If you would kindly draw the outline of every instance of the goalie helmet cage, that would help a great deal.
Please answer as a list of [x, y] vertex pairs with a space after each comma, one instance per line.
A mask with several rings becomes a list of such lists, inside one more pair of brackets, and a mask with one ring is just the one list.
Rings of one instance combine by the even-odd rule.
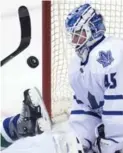
[[113, 36], [113, 35], [117, 37], [123, 38], [123, 0], [87, 0], [54, 0], [50, 1], [42, 1], [42, 53], [42, 61], [43, 65], [42, 72], [42, 90], [43, 98], [47, 108], [50, 115], [50, 116], [54, 117], [62, 114], [66, 114], [67, 113], [72, 102], [72, 90], [70, 87], [68, 79], [68, 66], [70, 62], [70, 60], [74, 54], [73, 50], [66, 40], [64, 26], [65, 19], [69, 12], [76, 7], [82, 4], [87, 3], [91, 3], [93, 7], [101, 12], [104, 17], [106, 28], [106, 35], [109, 36]]

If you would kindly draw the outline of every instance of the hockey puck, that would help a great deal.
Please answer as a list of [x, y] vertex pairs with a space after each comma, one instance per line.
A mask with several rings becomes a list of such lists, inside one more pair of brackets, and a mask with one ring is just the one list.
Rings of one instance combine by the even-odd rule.
[[39, 64], [39, 60], [34, 56], [30, 56], [27, 60], [27, 64], [32, 68], [36, 68]]

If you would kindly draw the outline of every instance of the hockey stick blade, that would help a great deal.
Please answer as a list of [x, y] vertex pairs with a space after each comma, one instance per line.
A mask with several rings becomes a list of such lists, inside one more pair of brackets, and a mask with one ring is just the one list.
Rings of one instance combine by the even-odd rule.
[[7, 63], [15, 57], [22, 52], [29, 46], [31, 39], [31, 24], [30, 17], [27, 7], [23, 6], [19, 7], [18, 11], [20, 23], [21, 33], [21, 40], [19, 45], [17, 49], [9, 55], [2, 60], [1, 62], [1, 66], [5, 65]]

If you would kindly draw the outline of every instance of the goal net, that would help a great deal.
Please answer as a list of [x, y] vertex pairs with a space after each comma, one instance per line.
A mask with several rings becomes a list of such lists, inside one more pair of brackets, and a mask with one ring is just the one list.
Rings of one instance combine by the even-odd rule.
[[69, 84], [68, 75], [68, 66], [72, 57], [74, 53], [74, 51], [69, 44], [66, 39], [65, 34], [65, 29], [64, 25], [66, 17], [71, 10], [80, 5], [86, 3], [91, 3], [93, 7], [101, 12], [104, 17], [106, 28], [106, 36], [114, 36], [118, 37], [123, 38], [123, 0], [89, 0], [91, 1], [83, 0], [54, 0], [50, 1], [43, 1], [42, 4], [42, 11], [43, 9], [42, 15], [43, 21], [42, 19], [43, 24], [42, 35], [43, 64], [43, 97], [50, 115], [53, 117], [64, 114], [67, 114], [68, 111], [71, 106], [73, 95], [72, 97], [72, 92], [71, 88]]

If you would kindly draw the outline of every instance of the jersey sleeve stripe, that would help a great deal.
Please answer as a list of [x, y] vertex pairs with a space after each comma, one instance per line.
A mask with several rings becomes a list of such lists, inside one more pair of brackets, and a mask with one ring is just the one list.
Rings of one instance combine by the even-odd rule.
[[94, 112], [81, 110], [72, 110], [71, 113], [73, 115], [82, 115], [82, 114], [86, 115], [90, 115], [98, 118], [101, 119], [101, 116]]
[[123, 115], [123, 111], [103, 111], [102, 114], [105, 115]]
[[104, 95], [104, 99], [107, 100], [117, 100], [120, 99], [118, 100], [123, 99], [123, 95]]

